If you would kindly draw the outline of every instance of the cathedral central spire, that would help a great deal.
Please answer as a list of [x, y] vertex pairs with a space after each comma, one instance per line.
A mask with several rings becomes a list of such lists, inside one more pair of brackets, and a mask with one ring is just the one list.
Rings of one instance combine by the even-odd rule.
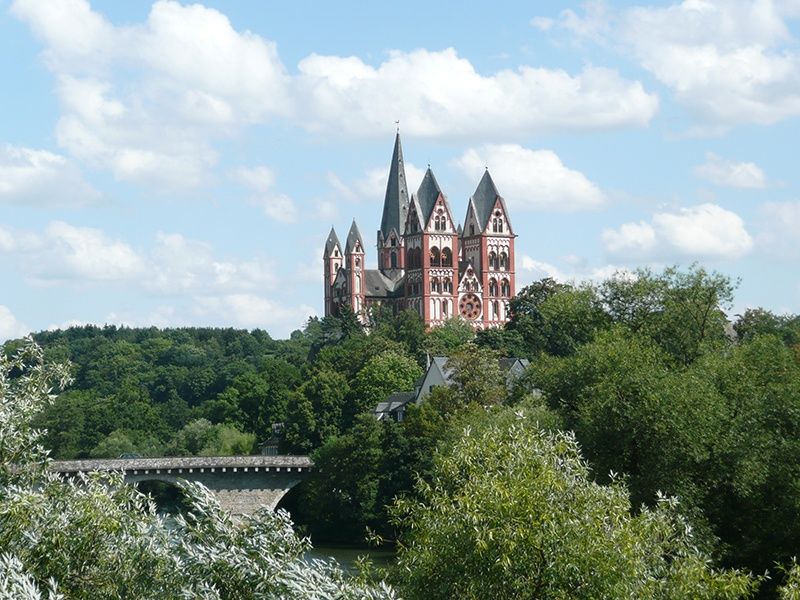
[[388, 239], [390, 233], [393, 229], [397, 235], [401, 235], [405, 224], [409, 198], [407, 188], [402, 149], [399, 132], [396, 135], [393, 153], [391, 161], [381, 223], [380, 233], [384, 240]]

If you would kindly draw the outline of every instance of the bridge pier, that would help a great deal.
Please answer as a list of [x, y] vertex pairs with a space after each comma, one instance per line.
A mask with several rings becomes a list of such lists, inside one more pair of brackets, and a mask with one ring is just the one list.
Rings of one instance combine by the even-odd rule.
[[104, 471], [122, 471], [126, 483], [135, 483], [147, 481], [161, 481], [174, 484], [181, 480], [194, 481], [202, 484], [214, 493], [223, 509], [233, 514], [252, 514], [263, 506], [273, 511], [283, 496], [309, 474], [313, 465], [309, 458], [304, 456], [234, 456], [230, 457], [175, 457], [101, 460], [59, 461], [51, 462], [51, 470], [69, 475], [81, 472]]

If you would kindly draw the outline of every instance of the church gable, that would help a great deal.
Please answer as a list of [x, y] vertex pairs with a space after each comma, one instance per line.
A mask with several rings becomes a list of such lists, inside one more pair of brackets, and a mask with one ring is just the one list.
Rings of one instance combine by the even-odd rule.
[[449, 205], [445, 197], [440, 193], [437, 199], [433, 206], [425, 228], [426, 232], [435, 233], [440, 233], [453, 234], [455, 231], [455, 225]]
[[459, 282], [458, 291], [461, 295], [461, 293], [471, 292], [482, 293], [482, 285], [472, 265], [468, 264], [463, 273]]
[[488, 234], [501, 234], [514, 235], [511, 226], [505, 204], [502, 198], [498, 196], [488, 216], [484, 232]]

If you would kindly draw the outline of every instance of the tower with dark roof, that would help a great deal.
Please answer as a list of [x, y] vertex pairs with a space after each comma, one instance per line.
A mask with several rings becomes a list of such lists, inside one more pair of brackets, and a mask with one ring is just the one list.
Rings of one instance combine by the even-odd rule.
[[416, 193], [411, 199], [404, 231], [406, 254], [405, 302], [407, 307], [416, 309], [428, 326], [438, 325], [454, 315], [455, 301], [455, 291], [457, 284], [457, 260], [459, 253], [456, 226], [449, 204], [429, 166]]
[[345, 258], [347, 281], [348, 303], [356, 315], [361, 315], [365, 308], [365, 269], [364, 260], [365, 256], [363, 240], [354, 218], [349, 231], [345, 247]]
[[479, 318], [484, 328], [501, 326], [509, 319], [509, 300], [515, 295], [514, 242], [515, 238], [505, 202], [487, 169], [468, 203], [461, 240], [462, 256], [465, 267], [459, 287], [460, 303], [468, 303], [464, 298], [469, 297], [474, 305], [476, 299], [480, 299], [481, 312]]
[[382, 274], [391, 279], [397, 279], [403, 275], [405, 255], [403, 237], [403, 229], [406, 219], [409, 201], [400, 135], [398, 131], [395, 141], [389, 172], [381, 222], [381, 226], [377, 233], [378, 267]]
[[341, 246], [334, 228], [332, 227], [328, 236], [323, 254], [324, 270], [324, 290], [325, 314], [334, 314], [333, 293], [334, 282], [338, 273], [342, 266], [344, 258]]
[[366, 269], [364, 243], [355, 220], [351, 225], [343, 250], [334, 230], [329, 233], [324, 252], [325, 274], [325, 315], [336, 315], [344, 304], [350, 306], [366, 326], [369, 322], [369, 310], [379, 304], [396, 311], [407, 309], [415, 310], [429, 327], [441, 326], [447, 319], [459, 316], [478, 329], [502, 326], [510, 318], [509, 302], [515, 291], [514, 268], [514, 238], [506, 205], [487, 169], [469, 200], [464, 224], [457, 227], [448, 201], [429, 166], [415, 194], [409, 196], [399, 132], [395, 140], [384, 199], [380, 228], [377, 232], [377, 269]]

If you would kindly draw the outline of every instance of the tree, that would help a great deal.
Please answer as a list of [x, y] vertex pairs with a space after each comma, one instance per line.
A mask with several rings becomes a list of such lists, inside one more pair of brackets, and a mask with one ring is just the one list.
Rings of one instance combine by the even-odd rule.
[[674, 501], [664, 498], [655, 509], [644, 508], [633, 516], [626, 487], [618, 481], [604, 487], [592, 482], [573, 435], [544, 432], [520, 419], [508, 427], [491, 426], [476, 435], [467, 429], [451, 453], [436, 460], [433, 482], [419, 484], [420, 500], [406, 499], [397, 502], [395, 517], [406, 533], [398, 555], [397, 584], [406, 598], [595, 598], [745, 598], [752, 593], [758, 583], [743, 572], [714, 570], [694, 547], [689, 528], [674, 511]]
[[726, 332], [727, 320], [723, 311], [731, 306], [735, 284], [727, 277], [715, 272], [710, 272], [693, 264], [688, 271], [684, 272], [675, 267], [667, 268], [660, 274], [654, 274], [648, 269], [639, 269], [632, 276], [618, 275], [606, 280], [599, 286], [599, 295], [612, 321], [625, 326], [634, 332], [650, 336], [680, 364], [690, 364], [709, 347], [717, 347], [727, 341]]
[[385, 584], [372, 585], [347, 576], [335, 564], [308, 563], [302, 558], [310, 543], [295, 536], [287, 513], [267, 510], [236, 520], [222, 510], [210, 491], [197, 484], [182, 485], [190, 511], [168, 522], [157, 514], [154, 503], [131, 486], [124, 485], [120, 474], [91, 475], [78, 483], [47, 471], [47, 458], [39, 443], [39, 433], [31, 425], [31, 416], [54, 399], [49, 390], [66, 382], [66, 370], [43, 364], [41, 349], [28, 344], [11, 357], [0, 356], [0, 582], [0, 597], [25, 600], [66, 598], [80, 600], [94, 598], [234, 598], [245, 599], [335, 597], [346, 599], [388, 599], [396, 596]]
[[505, 400], [508, 392], [504, 373], [500, 369], [497, 352], [482, 348], [470, 343], [464, 345], [450, 356], [446, 363], [446, 368], [452, 371], [453, 388], [457, 391], [457, 396], [464, 404], [499, 404]]
[[459, 317], [454, 317], [447, 320], [441, 326], [428, 330], [424, 344], [424, 348], [427, 353], [432, 356], [448, 356], [465, 344], [471, 341], [475, 338], [475, 333], [470, 323]]
[[365, 410], [372, 409], [380, 402], [384, 401], [392, 392], [413, 390], [414, 384], [422, 375], [422, 370], [416, 362], [411, 358], [393, 351], [386, 351], [369, 359], [362, 369], [358, 373], [353, 382], [348, 409], [345, 415], [344, 428], [348, 427], [354, 417]]

